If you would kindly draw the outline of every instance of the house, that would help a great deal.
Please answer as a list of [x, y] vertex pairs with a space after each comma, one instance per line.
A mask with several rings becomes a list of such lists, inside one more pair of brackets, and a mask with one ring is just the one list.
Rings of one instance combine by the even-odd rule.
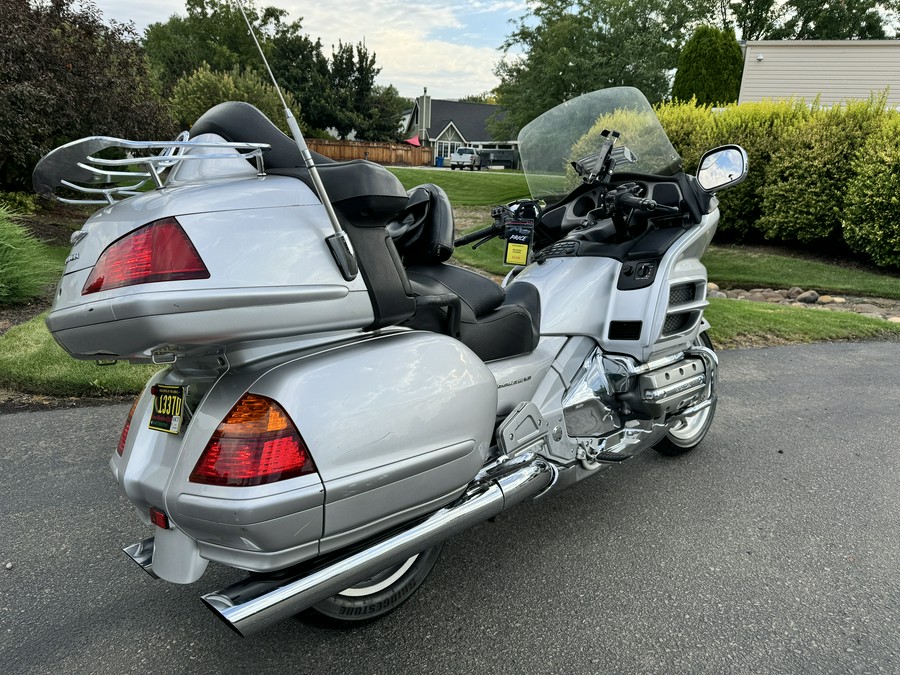
[[404, 114], [403, 138], [416, 137], [421, 145], [434, 148], [435, 164], [439, 165], [459, 147], [473, 147], [478, 149], [488, 165], [518, 168], [517, 141], [493, 138], [488, 127], [488, 120], [494, 116], [502, 117], [506, 113], [499, 105], [432, 99], [426, 91], [417, 99], [412, 109]]
[[748, 41], [745, 48], [744, 68], [738, 102], [772, 99], [801, 98], [811, 103], [818, 95], [822, 105], [831, 106], [852, 99], [866, 99], [874, 92], [881, 92], [888, 88], [888, 106], [900, 107], [900, 40], [857, 40], [837, 41], [799, 40], [795, 41]]

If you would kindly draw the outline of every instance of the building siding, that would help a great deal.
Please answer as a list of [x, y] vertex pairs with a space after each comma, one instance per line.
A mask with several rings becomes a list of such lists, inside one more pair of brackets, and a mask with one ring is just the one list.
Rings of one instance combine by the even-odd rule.
[[891, 107], [900, 106], [900, 41], [888, 40], [871, 41], [751, 41], [746, 44], [744, 66], [739, 102], [772, 99], [801, 98], [811, 103], [818, 95], [823, 105], [836, 105], [848, 99], [866, 99], [873, 93], [889, 89], [888, 102]]

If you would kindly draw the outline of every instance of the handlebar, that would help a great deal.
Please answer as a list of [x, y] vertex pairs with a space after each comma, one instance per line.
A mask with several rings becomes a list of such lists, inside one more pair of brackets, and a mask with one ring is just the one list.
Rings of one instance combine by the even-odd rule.
[[495, 227], [493, 226], [465, 235], [454, 241], [454, 246], [462, 246], [477, 241], [495, 233]]
[[617, 196], [618, 204], [650, 212], [658, 210], [664, 213], [668, 213], [677, 214], [681, 212], [680, 208], [674, 206], [670, 206], [658, 204], [655, 200], [637, 197], [630, 193], [626, 192]]

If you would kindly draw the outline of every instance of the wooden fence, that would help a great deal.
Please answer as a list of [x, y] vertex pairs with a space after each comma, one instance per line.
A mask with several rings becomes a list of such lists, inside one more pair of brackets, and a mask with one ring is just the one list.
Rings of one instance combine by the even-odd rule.
[[419, 147], [406, 144], [337, 140], [306, 139], [309, 149], [330, 158], [341, 161], [356, 159], [364, 159], [385, 165], [428, 166], [433, 165], [433, 148]]

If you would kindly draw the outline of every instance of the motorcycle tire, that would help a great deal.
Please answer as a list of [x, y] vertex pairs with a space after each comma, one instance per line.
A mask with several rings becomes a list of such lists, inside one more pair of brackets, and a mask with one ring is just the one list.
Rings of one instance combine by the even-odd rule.
[[314, 623], [328, 627], [353, 627], [379, 618], [394, 610], [410, 598], [426, 579], [439, 557], [443, 543], [415, 555], [313, 606], [307, 617]]
[[[705, 410], [667, 432], [666, 436], [653, 446], [656, 451], [665, 456], [678, 456], [688, 453], [700, 444], [711, 426], [715, 413], [717, 398], [717, 392], [713, 390], [712, 399], [712, 404]], [[698, 337], [694, 344], [713, 349], [713, 345], [707, 334], [703, 332]]]

